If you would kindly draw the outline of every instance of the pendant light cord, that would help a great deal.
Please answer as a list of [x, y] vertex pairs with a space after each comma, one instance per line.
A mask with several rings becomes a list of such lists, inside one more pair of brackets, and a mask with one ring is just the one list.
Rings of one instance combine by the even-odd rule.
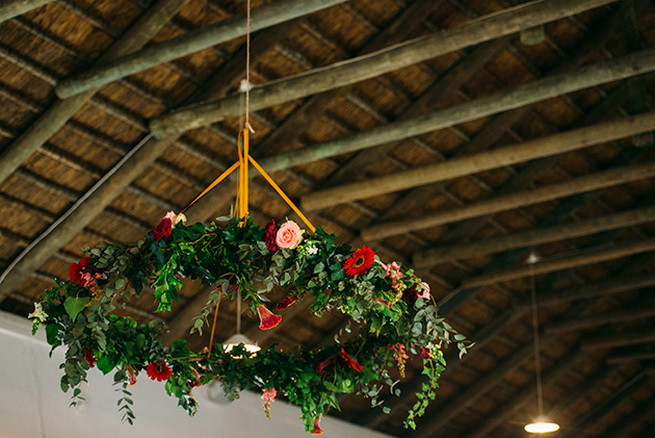
[[531, 300], [533, 324], [535, 367], [537, 388], [538, 409], [539, 417], [543, 416], [543, 398], [541, 374], [540, 353], [539, 326], [536, 301], [536, 295], [534, 273], [534, 262], [530, 262], [530, 278]]

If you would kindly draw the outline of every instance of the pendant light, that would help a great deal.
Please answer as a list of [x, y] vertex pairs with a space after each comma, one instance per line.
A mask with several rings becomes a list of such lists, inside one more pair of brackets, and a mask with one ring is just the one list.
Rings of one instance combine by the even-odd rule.
[[240, 344], [244, 344], [244, 348], [247, 352], [252, 353], [258, 352], [261, 348], [257, 344], [241, 333], [241, 300], [239, 296], [237, 296], [236, 301], [237, 305], [236, 318], [236, 333], [231, 336], [225, 341], [223, 343], [224, 351], [229, 352], [236, 346]]
[[538, 408], [538, 416], [534, 421], [524, 426], [525, 432], [541, 434], [554, 432], [559, 430], [559, 425], [551, 421], [543, 415], [543, 400], [540, 359], [540, 345], [536, 299], [536, 295], [534, 275], [534, 264], [540, 259], [536, 253], [531, 252], [526, 262], [530, 265], [530, 279], [531, 299], [533, 326], [534, 347], [535, 367]]

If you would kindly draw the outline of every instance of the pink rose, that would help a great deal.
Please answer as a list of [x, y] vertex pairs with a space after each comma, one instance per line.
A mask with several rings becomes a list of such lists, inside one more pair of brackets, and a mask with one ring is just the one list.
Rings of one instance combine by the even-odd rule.
[[301, 240], [303, 231], [300, 228], [294, 221], [288, 221], [282, 224], [277, 232], [275, 242], [279, 248], [285, 248], [292, 249], [296, 247]]

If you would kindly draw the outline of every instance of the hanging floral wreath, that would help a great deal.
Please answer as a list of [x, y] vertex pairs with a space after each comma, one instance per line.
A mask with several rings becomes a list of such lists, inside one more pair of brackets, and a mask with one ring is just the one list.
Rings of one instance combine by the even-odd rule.
[[[406, 427], [415, 427], [414, 418], [423, 414], [437, 387], [437, 380], [445, 365], [441, 349], [453, 342], [465, 354], [468, 342], [439, 317], [427, 284], [395, 262], [386, 265], [366, 246], [353, 252], [348, 245], [336, 245], [336, 238], [319, 228], [311, 235], [305, 234], [295, 222], [288, 221], [277, 228], [273, 220], [263, 228], [249, 221], [223, 217], [208, 225], [196, 224], [187, 227], [184, 216], [170, 212], [143, 241], [135, 244], [106, 244], [84, 250], [85, 256], [69, 268], [69, 281], [58, 280], [35, 304], [33, 334], [42, 323], [51, 347], [67, 346], [60, 387], [65, 391], [72, 389], [72, 405], [82, 398], [80, 386], [90, 368], [96, 367], [105, 374], [113, 371], [124, 421], [131, 423], [134, 418], [129, 388], [144, 369], [149, 378], [164, 382], [167, 393], [179, 399], [179, 405], [193, 415], [198, 404], [191, 394], [194, 388], [218, 379], [230, 399], [236, 398], [242, 389], [260, 389], [266, 415], [278, 393], [301, 408], [305, 430], [321, 434], [320, 419], [331, 407], [338, 409], [337, 395], [356, 392], [371, 398], [372, 407], [382, 406], [381, 393], [385, 385], [393, 395], [400, 395], [389, 371], [396, 366], [403, 377], [408, 353], [420, 355], [426, 380], [405, 423]], [[152, 289], [158, 312], [170, 310], [183, 279], [188, 277], [215, 286], [203, 310], [194, 322], [192, 331], [201, 333], [213, 308], [224, 298], [240, 298], [260, 317], [260, 329], [271, 329], [280, 323], [282, 316], [269, 311], [267, 295], [276, 284], [290, 292], [274, 307], [280, 312], [310, 295], [314, 298], [309, 310], [318, 316], [332, 309], [348, 315], [360, 334], [314, 350], [288, 349], [275, 344], [256, 353], [247, 352], [243, 343], [227, 352], [220, 343], [208, 351], [192, 352], [184, 340], [176, 340], [170, 347], [162, 345], [157, 338], [166, 328], [154, 321], [140, 326], [132, 317], [114, 315], [117, 305], [143, 293], [144, 285]]]

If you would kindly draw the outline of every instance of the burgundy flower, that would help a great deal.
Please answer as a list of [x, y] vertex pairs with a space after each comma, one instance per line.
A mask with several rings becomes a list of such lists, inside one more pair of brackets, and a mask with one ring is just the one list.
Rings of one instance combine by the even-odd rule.
[[298, 296], [296, 295], [290, 295], [292, 296], [287, 296], [280, 300], [276, 305], [277, 310], [280, 311], [284, 310], [294, 304], [298, 300]]
[[328, 359], [322, 362], [318, 365], [317, 366], [315, 370], [317, 375], [323, 375], [326, 367], [331, 364], [332, 360], [330, 359]]
[[168, 379], [172, 374], [171, 368], [167, 366], [166, 362], [162, 360], [157, 360], [146, 367], [147, 374], [151, 379], [159, 381], [164, 381]]
[[74, 281], [81, 285], [85, 283], [84, 279], [82, 277], [85, 272], [87, 272], [87, 266], [90, 261], [90, 257], [84, 257], [77, 263], [72, 263], [69, 269], [69, 277], [70, 281]]
[[323, 431], [320, 427], [320, 423], [321, 417], [320, 415], [314, 418], [314, 430], [310, 433], [318, 435], [323, 433]]
[[412, 287], [408, 288], [403, 291], [402, 299], [407, 303], [410, 304], [414, 304], [416, 301], [419, 295], [419, 293], [416, 287], [412, 286]]
[[165, 237], [169, 236], [172, 232], [172, 220], [168, 217], [164, 217], [156, 227], [153, 231], [153, 237], [158, 241]]
[[137, 381], [136, 375], [136, 371], [134, 369], [131, 365], [127, 364], [126, 367], [128, 375], [128, 380], [130, 385], [135, 385]]
[[258, 305], [257, 308], [258, 315], [260, 319], [260, 323], [259, 328], [263, 330], [271, 329], [277, 326], [281, 322], [282, 317], [274, 314], [263, 305]]
[[342, 358], [347, 362], [350, 368], [358, 372], [361, 372], [364, 368], [358, 362], [354, 360], [347, 354], [343, 348], [342, 348], [340, 352], [339, 353]]
[[346, 271], [346, 275], [350, 277], [363, 274], [368, 269], [372, 266], [375, 256], [373, 250], [363, 245], [362, 248], [356, 251], [347, 259], [343, 263], [342, 269]]
[[429, 349], [421, 346], [420, 349], [420, 355], [422, 359], [428, 359], [431, 357], [431, 353]]
[[88, 364], [90, 368], [96, 367], [95, 366], [96, 362], [96, 358], [94, 356], [93, 352], [86, 349], [84, 349], [84, 358], [85, 360]]
[[276, 242], [276, 232], [275, 228], [276, 228], [274, 219], [271, 219], [265, 228], [266, 230], [265, 238], [265, 242], [269, 250], [273, 252], [278, 249]]

